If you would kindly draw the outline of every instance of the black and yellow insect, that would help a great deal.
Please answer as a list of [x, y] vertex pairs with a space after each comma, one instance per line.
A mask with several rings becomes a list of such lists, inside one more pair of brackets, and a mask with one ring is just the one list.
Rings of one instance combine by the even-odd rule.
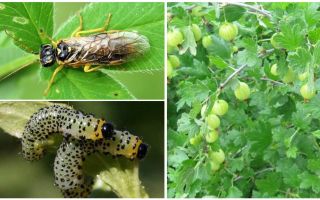
[[[80, 26], [72, 33], [71, 38], [59, 40], [58, 42], [51, 41], [54, 44], [45, 44], [41, 45], [40, 54], [40, 62], [43, 67], [47, 67], [51, 66], [57, 62], [59, 66], [55, 70], [45, 91], [45, 95], [48, 93], [56, 75], [65, 66], [76, 68], [84, 66], [84, 72], [90, 72], [95, 71], [106, 65], [120, 65], [138, 56], [142, 55], [149, 50], [150, 46], [148, 38], [135, 32], [116, 30], [107, 31], [108, 26], [112, 15], [110, 13], [103, 27], [95, 29], [82, 31], [83, 21], [80, 14]], [[84, 34], [88, 34], [88, 36], [80, 36]]]
[[93, 182], [91, 177], [85, 174], [85, 172], [83, 168], [86, 157], [91, 154], [97, 152], [97, 153], [108, 154], [115, 156], [124, 156], [124, 157], [132, 160], [137, 159], [141, 160], [146, 156], [148, 149], [148, 145], [142, 142], [142, 140], [137, 136], [131, 134], [127, 131], [120, 131], [114, 130], [112, 138], [106, 138], [94, 141], [92, 140], [80, 140], [70, 137], [64, 139], [57, 152], [54, 165], [55, 184], [61, 191], [64, 197], [72, 198], [73, 197], [88, 197], [91, 193]]
[[72, 137], [81, 140], [87, 139], [93, 141], [98, 140], [104, 138], [111, 138], [114, 130], [112, 123], [108, 122], [101, 118], [97, 118], [90, 114], [86, 114], [76, 110], [59, 105], [54, 105], [52, 106], [42, 108], [31, 116], [26, 125], [24, 131], [22, 135], [22, 154], [24, 158], [31, 161], [38, 160], [44, 156], [45, 149], [49, 142], [48, 137], [55, 133], [59, 133], [65, 137]]
[[42, 158], [48, 145], [50, 145], [49, 138], [53, 133], [60, 133], [64, 138], [57, 152], [54, 165], [55, 181], [55, 185], [59, 187], [65, 197], [87, 197], [90, 193], [92, 189], [92, 179], [86, 176], [83, 169], [84, 162], [87, 156], [96, 152], [104, 154], [109, 154], [113, 156], [122, 156], [131, 160], [137, 159], [141, 160], [146, 156], [148, 149], [148, 145], [143, 142], [141, 138], [132, 134], [127, 131], [121, 131], [115, 130], [112, 124], [101, 118], [97, 118], [90, 114], [86, 114], [74, 109], [59, 105], [53, 105], [40, 109], [32, 115], [26, 124], [21, 140], [22, 144], [22, 154], [25, 159], [31, 161], [38, 160]]

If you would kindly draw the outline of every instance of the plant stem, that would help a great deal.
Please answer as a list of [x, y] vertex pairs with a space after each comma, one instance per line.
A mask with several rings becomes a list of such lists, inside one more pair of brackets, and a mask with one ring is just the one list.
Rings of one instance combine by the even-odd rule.
[[275, 169], [272, 167], [268, 167], [270, 168], [266, 168], [259, 171], [255, 172], [255, 175], [258, 175], [268, 171], [272, 171]]
[[219, 87], [220, 91], [229, 83], [230, 79], [231, 80], [238, 74], [246, 67], [249, 65], [246, 64], [244, 65], [243, 65], [235, 70], [222, 84], [221, 83]]
[[[236, 69], [235, 70], [223, 83], [221, 83], [218, 89], [220, 91], [217, 93], [220, 93], [225, 86], [237, 75], [245, 68], [249, 66], [246, 64], [244, 65], [243, 65]], [[271, 50], [267, 50], [259, 54], [258, 57], [260, 58], [266, 55], [267, 54], [271, 53], [275, 50], [273, 49], [269, 49]]]
[[300, 128], [298, 128], [290, 138], [289, 142], [291, 146], [291, 143], [295, 135], [299, 132]]
[[260, 80], [272, 82], [272, 83], [282, 85], [286, 85], [284, 83], [277, 81], [264, 77], [262, 78], [260, 78]]

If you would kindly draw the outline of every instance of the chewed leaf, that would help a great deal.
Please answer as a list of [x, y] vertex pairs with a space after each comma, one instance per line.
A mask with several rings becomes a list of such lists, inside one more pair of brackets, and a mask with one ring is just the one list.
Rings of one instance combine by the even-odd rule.
[[149, 196], [146, 191], [144, 187], [139, 179], [139, 161], [136, 160], [134, 161], [122, 158], [110, 158], [110, 156], [95, 155], [88, 158], [86, 164], [86, 168], [92, 175], [96, 175], [98, 170], [98, 174], [96, 177], [95, 183], [93, 188], [97, 190], [111, 191], [115, 193], [118, 197], [125, 198], [148, 198]]
[[5, 30], [8, 35], [14, 39], [16, 45], [30, 53], [37, 53], [41, 44], [49, 41], [47, 36], [51, 36], [53, 32], [53, 3], [44, 3], [40, 2], [34, 3], [26, 3], [6, 2], [0, 4], [0, 30]]
[[31, 115], [40, 109], [40, 108], [48, 106], [53, 104], [54, 103], [46, 102], [33, 102], [31, 105], [30, 102], [10, 102], [2, 101], [4, 102], [0, 102], [0, 128], [4, 130], [7, 133], [15, 137], [20, 138], [21, 138], [25, 125], [29, 119]]

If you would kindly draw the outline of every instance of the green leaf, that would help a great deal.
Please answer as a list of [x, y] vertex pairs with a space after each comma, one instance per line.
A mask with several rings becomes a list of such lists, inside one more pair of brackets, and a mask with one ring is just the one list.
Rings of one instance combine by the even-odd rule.
[[242, 65], [247, 64], [248, 66], [252, 66], [256, 65], [259, 61], [258, 55], [258, 51], [257, 44], [253, 39], [249, 38], [245, 38], [239, 43], [240, 47], [242, 47], [245, 49], [243, 50], [238, 52], [237, 57], [237, 61], [238, 65]]
[[290, 158], [296, 158], [297, 156], [297, 151], [298, 151], [297, 147], [293, 146], [289, 147], [289, 148], [286, 152], [287, 157]]
[[[5, 64], [0, 67], [0, 78], [4, 78], [9, 75], [13, 72], [20, 70], [20, 69], [30, 65], [34, 63], [38, 60], [38, 57], [36, 55], [28, 54], [30, 55], [26, 55], [11, 61]], [[0, 50], [0, 54], [2, 51], [3, 50]]]
[[254, 153], [260, 153], [262, 152], [270, 145], [272, 141], [272, 137], [270, 124], [260, 122], [259, 124], [254, 124], [251, 128], [253, 129], [248, 132], [248, 139], [250, 140], [251, 146], [250, 150]]
[[317, 193], [319, 193], [320, 191], [320, 180], [319, 176], [311, 174], [308, 172], [306, 171], [299, 175], [298, 175], [301, 180], [300, 187], [301, 189], [305, 189], [312, 188], [313, 191]]
[[175, 147], [182, 146], [185, 142], [187, 140], [187, 136], [185, 134], [181, 134], [170, 129], [169, 131], [168, 129], [168, 142], [167, 140], [168, 146]]
[[149, 196], [145, 188], [142, 183], [139, 179], [139, 160], [132, 161], [127, 159], [115, 158], [117, 159], [107, 158], [101, 155], [94, 155], [86, 161], [85, 169], [92, 168], [97, 168], [97, 165], [101, 165], [103, 169], [99, 174], [92, 174], [97, 177], [94, 184], [93, 189], [101, 189], [105, 191], [111, 191], [115, 193], [118, 197], [123, 198], [148, 198]]
[[183, 54], [189, 50], [190, 54], [194, 56], [197, 54], [197, 48], [196, 50], [197, 45], [192, 31], [191, 28], [191, 26], [188, 26], [181, 29], [181, 30], [184, 36], [184, 43], [183, 41], [182, 46], [179, 51], [180, 54]]
[[[98, 72], [85, 73], [76, 69], [71, 69], [69, 70], [63, 70], [59, 73], [60, 75], [55, 80], [55, 82], [59, 82], [59, 84], [53, 84], [48, 94], [47, 98], [54, 99], [116, 99], [129, 99], [134, 98], [130, 92], [120, 83], [113, 78], [106, 75], [102, 73]], [[49, 76], [45, 79], [49, 80]]]
[[310, 63], [311, 59], [311, 54], [308, 50], [304, 49], [306, 48], [298, 47], [295, 53], [289, 55], [288, 57], [289, 61], [289, 65], [296, 71], [300, 73], [303, 73], [305, 70], [308, 64]]
[[235, 21], [241, 18], [244, 13], [245, 13], [246, 9], [242, 7], [235, 5], [228, 5], [223, 8], [224, 9], [223, 14], [225, 14], [221, 16], [224, 16], [220, 18], [224, 18], [225, 16], [225, 19], [229, 22]]
[[194, 173], [194, 169], [195, 161], [191, 160], [187, 160], [183, 162], [182, 167], [180, 170], [176, 181], [177, 185], [175, 189], [177, 194], [181, 194], [178, 196], [180, 196], [185, 193], [187, 193], [187, 195], [190, 188], [190, 183], [194, 182], [192, 181], [194, 177], [193, 178], [195, 171]]
[[313, 55], [314, 62], [315, 64], [320, 65], [320, 41], [318, 41], [315, 46], [314, 48]]
[[5, 30], [8, 35], [14, 39], [16, 45], [28, 52], [33, 53], [37, 53], [39, 50], [41, 44], [49, 42], [49, 40], [47, 36], [51, 37], [53, 32], [53, 3], [35, 2], [31, 3], [23, 2], [18, 3], [16, 2], [7, 2], [5, 3], [1, 3], [2, 8], [0, 14], [0, 30]]
[[227, 198], [240, 198], [244, 195], [243, 194], [237, 187], [233, 186], [228, 189], [228, 194]]
[[184, 113], [183, 113], [181, 117], [178, 121], [177, 123], [178, 127], [177, 130], [178, 132], [190, 135], [194, 135], [198, 133], [199, 132], [199, 128], [198, 126], [194, 121], [194, 120], [190, 118], [188, 114]]
[[0, 48], [0, 61], [1, 59], [0, 68], [0, 98], [5, 99], [19, 99], [22, 95], [26, 98], [31, 99], [35, 98], [39, 98], [39, 95], [42, 95], [42, 91], [40, 92], [35, 90], [35, 83], [39, 89], [43, 87], [41, 86], [45, 86], [43, 82], [39, 83], [38, 78], [39, 66], [37, 61], [38, 57], [37, 55], [29, 54], [24, 51], [15, 45], [11, 39], [5, 35], [4, 36], [6, 42], [4, 46]]
[[[31, 104], [29, 103], [31, 102], [15, 102], [3, 101], [5, 102], [0, 102], [0, 128], [4, 130], [7, 133], [15, 137], [20, 138], [21, 138], [23, 132], [26, 124], [29, 119], [30, 119], [31, 115], [38, 111], [40, 108], [48, 106], [53, 105], [53, 103], [47, 102], [42, 102], [38, 101]], [[69, 107], [68, 106], [64, 104], [60, 104], [67, 107]]]
[[168, 156], [168, 165], [172, 166], [173, 167], [179, 167], [183, 161], [188, 160], [189, 158], [185, 151], [184, 151], [180, 149], [176, 149], [175, 151], [171, 152], [170, 151], [170, 156]]
[[256, 185], [260, 192], [267, 193], [270, 195], [271, 195], [275, 194], [280, 187], [281, 183], [280, 179], [280, 175], [277, 173], [269, 173], [265, 178], [256, 180]]
[[222, 58], [222, 59], [226, 59], [230, 58], [231, 54], [231, 48], [229, 44], [224, 40], [214, 35], [213, 34], [212, 39], [214, 45], [210, 45], [207, 50], [210, 55], [218, 56]]
[[180, 97], [181, 97], [179, 101], [177, 103], [177, 108], [178, 110], [182, 108], [185, 105], [191, 106], [193, 101], [202, 101], [206, 98], [207, 98], [209, 94], [212, 87], [210, 82], [206, 81], [201, 81], [199, 80], [195, 82], [197, 83], [187, 82], [185, 82], [182, 84], [177, 92]]
[[300, 46], [303, 45], [304, 39], [304, 33], [302, 29], [298, 24], [294, 24], [294, 25], [283, 23], [285, 24], [281, 24], [280, 28], [281, 30], [281, 34], [276, 35], [274, 38], [275, 42], [279, 43], [280, 46], [288, 50], [294, 50]]
[[307, 23], [309, 27], [311, 27], [317, 24], [318, 20], [320, 17], [320, 12], [317, 10], [319, 6], [318, 5], [312, 6], [312, 4], [310, 4], [304, 11], [305, 16], [304, 16]]
[[320, 130], [318, 130], [313, 132], [312, 131], [312, 135], [316, 137], [318, 139], [320, 139]]
[[307, 166], [309, 170], [319, 175], [320, 173], [320, 159], [312, 159], [308, 160], [308, 166]]
[[227, 67], [228, 65], [223, 59], [218, 56], [210, 55], [208, 57], [211, 64], [213, 64], [218, 68], [223, 69]]
[[300, 174], [301, 172], [298, 167], [297, 164], [294, 163], [293, 159], [289, 159], [285, 158], [277, 161], [277, 172], [281, 173], [282, 174], [284, 183], [288, 184], [288, 186], [293, 187], [295, 187], [300, 184], [300, 180], [298, 176], [293, 176], [293, 174]]
[[20, 69], [25, 67], [31, 64], [36, 62], [38, 60], [38, 56], [26, 53], [22, 50], [13, 44], [13, 43], [7, 36], [3, 35], [3, 37], [6, 42], [4, 46], [0, 48], [0, 61], [1, 59], [0, 68], [0, 80], [2, 80]]
[[316, 44], [320, 39], [320, 28], [317, 28], [313, 30], [308, 33], [308, 37], [310, 41], [312, 44]]
[[240, 171], [244, 168], [244, 161], [242, 157], [238, 158], [236, 158], [229, 161], [230, 170], [233, 172]]

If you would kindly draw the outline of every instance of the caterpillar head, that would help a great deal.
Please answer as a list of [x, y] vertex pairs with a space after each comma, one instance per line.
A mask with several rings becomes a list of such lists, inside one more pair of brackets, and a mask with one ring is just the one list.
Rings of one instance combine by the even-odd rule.
[[[146, 156], [148, 149], [148, 145], [142, 141], [139, 137], [131, 134], [127, 131], [123, 131], [113, 130], [113, 128], [114, 127], [111, 128], [112, 132], [108, 131], [103, 131], [107, 137], [104, 137], [102, 144], [99, 148], [100, 148], [100, 152], [105, 153], [109, 153], [114, 156], [123, 156], [127, 158], [132, 160], [136, 158], [141, 160], [142, 159]], [[106, 124], [103, 129], [109, 130], [110, 126]]]
[[146, 156], [148, 149], [148, 145], [144, 143], [141, 143], [138, 148], [137, 158], [141, 160], [142, 159]]
[[114, 128], [113, 124], [105, 122], [102, 126], [101, 128], [101, 132], [103, 136], [103, 138], [108, 139], [110, 139], [114, 133]]

